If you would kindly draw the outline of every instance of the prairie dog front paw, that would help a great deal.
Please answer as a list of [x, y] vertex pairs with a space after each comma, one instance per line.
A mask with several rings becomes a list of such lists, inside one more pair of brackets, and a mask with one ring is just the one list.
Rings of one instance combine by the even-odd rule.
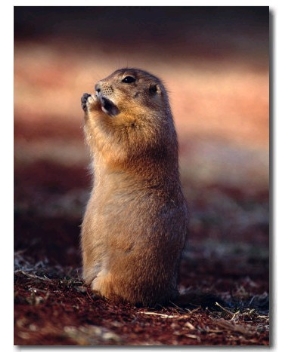
[[99, 100], [97, 96], [96, 95], [92, 95], [88, 93], [84, 93], [82, 97], [81, 98], [81, 103], [82, 109], [86, 112], [96, 108], [97, 109], [101, 109], [101, 105]]

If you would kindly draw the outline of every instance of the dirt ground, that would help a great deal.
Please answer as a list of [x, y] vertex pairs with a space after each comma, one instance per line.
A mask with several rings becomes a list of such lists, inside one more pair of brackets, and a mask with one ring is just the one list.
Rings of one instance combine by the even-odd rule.
[[[269, 320], [269, 117], [268, 8], [193, 8], [65, 8], [41, 8], [17, 7], [15, 11], [14, 72], [14, 297], [14, 345], [105, 345], [128, 346], [159, 345], [163, 346], [190, 345], [209, 346], [244, 345], [270, 345]], [[82, 134], [83, 114], [80, 107], [81, 94], [85, 92], [92, 93], [95, 82], [122, 66], [133, 66], [145, 69], [162, 78], [168, 89], [180, 145], [180, 166], [182, 182], [190, 213], [189, 234], [181, 265], [179, 285], [181, 300], [168, 307], [138, 308], [125, 304], [115, 305], [93, 294], [81, 279], [81, 260], [79, 244], [80, 225], [90, 190], [91, 180], [88, 169], [89, 157]], [[117, 18], [119, 27], [110, 24]]]

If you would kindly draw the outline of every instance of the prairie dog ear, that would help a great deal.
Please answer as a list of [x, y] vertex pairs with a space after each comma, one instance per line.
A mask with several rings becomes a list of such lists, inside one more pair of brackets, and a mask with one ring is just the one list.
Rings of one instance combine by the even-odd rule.
[[150, 94], [154, 95], [157, 94], [161, 94], [161, 89], [159, 85], [160, 84], [156, 84], [152, 83], [151, 85], [150, 83], [149, 90]]

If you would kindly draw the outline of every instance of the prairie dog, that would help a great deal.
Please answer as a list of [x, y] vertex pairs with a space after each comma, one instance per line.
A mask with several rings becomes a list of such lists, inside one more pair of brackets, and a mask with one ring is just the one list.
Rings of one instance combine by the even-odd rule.
[[180, 258], [185, 242], [188, 217], [186, 204], [182, 191], [178, 167], [178, 145], [176, 132], [166, 90], [160, 79], [145, 71], [133, 68], [126, 68], [117, 70], [106, 78], [97, 82], [95, 86], [95, 94], [83, 94], [81, 101], [84, 112], [84, 126], [85, 138], [90, 150], [93, 175], [93, 186], [83, 220], [81, 234], [81, 243], [83, 266], [83, 279], [96, 292], [110, 300], [128, 302], [137, 305], [152, 306], [174, 300], [178, 296], [177, 281]]

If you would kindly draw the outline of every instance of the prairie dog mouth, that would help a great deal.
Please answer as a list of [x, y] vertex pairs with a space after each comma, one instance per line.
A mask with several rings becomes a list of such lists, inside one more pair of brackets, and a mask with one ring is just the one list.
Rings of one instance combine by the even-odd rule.
[[119, 110], [115, 104], [109, 99], [105, 97], [100, 93], [102, 92], [96, 92], [96, 95], [99, 99], [101, 103], [101, 108], [103, 112], [111, 116], [116, 116], [119, 112]]

